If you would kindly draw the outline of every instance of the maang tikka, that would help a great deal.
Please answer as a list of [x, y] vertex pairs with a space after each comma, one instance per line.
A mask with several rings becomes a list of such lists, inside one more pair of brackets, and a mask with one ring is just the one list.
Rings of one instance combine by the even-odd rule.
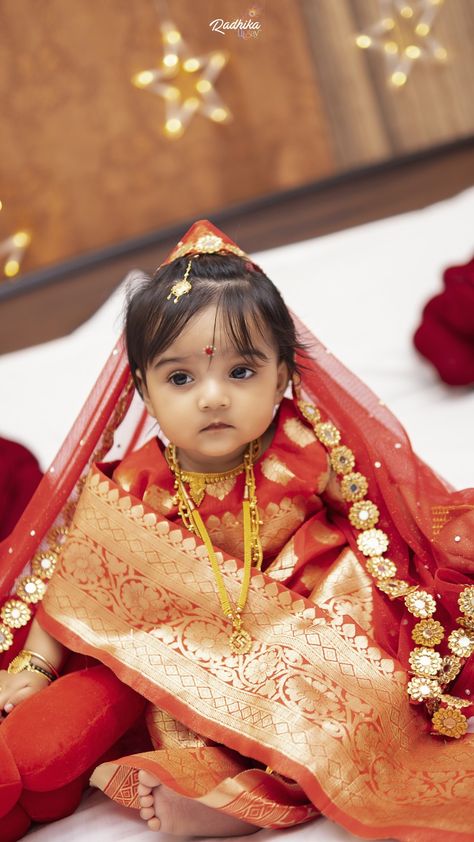
[[191, 291], [192, 285], [188, 278], [191, 269], [192, 263], [192, 259], [190, 259], [187, 266], [184, 276], [182, 279], [174, 283], [167, 298], [167, 300], [171, 299], [174, 295], [174, 304], [176, 304], [181, 297], [187, 294]]

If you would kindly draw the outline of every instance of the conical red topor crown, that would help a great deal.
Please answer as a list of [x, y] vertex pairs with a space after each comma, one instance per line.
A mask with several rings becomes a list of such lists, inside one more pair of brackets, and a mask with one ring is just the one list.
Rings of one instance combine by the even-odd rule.
[[191, 254], [232, 253], [244, 258], [250, 260], [247, 254], [240, 249], [230, 238], [208, 220], [197, 220], [189, 229], [183, 237], [173, 249], [161, 265], [165, 265], [180, 257]]

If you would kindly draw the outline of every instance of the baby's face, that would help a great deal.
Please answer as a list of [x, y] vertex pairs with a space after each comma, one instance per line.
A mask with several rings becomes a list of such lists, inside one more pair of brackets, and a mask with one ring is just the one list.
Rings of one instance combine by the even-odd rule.
[[211, 305], [192, 318], [178, 338], [149, 365], [146, 374], [146, 381], [143, 385], [144, 397], [148, 410], [157, 420], [165, 436], [177, 446], [181, 467], [186, 470], [211, 472], [227, 470], [239, 464], [248, 443], [264, 434], [271, 424], [275, 405], [281, 400], [288, 381], [286, 364], [279, 362], [269, 335], [263, 339], [255, 327], [251, 337], [253, 345], [264, 357], [250, 361], [239, 353], [216, 321], [216, 307]]

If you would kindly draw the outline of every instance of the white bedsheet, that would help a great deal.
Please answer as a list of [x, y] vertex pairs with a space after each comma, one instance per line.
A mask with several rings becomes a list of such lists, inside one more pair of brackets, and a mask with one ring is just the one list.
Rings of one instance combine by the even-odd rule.
[[[458, 488], [473, 484], [474, 452], [469, 434], [474, 410], [474, 390], [443, 386], [433, 369], [415, 352], [410, 341], [425, 301], [442, 288], [441, 273], [446, 266], [468, 261], [474, 254], [474, 187], [454, 198], [417, 211], [336, 233], [328, 236], [274, 249], [254, 256], [281, 290], [289, 305], [347, 366], [353, 369], [387, 403], [407, 428], [417, 451]], [[31, 447], [46, 469], [70, 427], [120, 331], [124, 287], [120, 287], [90, 320], [68, 337], [0, 357], [0, 386], [1, 390], [0, 435], [14, 438]]]
[[[366, 381], [403, 421], [419, 454], [458, 488], [474, 484], [474, 448], [472, 444], [474, 390], [443, 386], [433, 369], [415, 353], [410, 341], [425, 301], [440, 289], [443, 268], [468, 261], [473, 255], [474, 188], [456, 197], [424, 209], [313, 240], [279, 248], [255, 256], [270, 277], [274, 279], [289, 304], [336, 355]], [[0, 415], [0, 434], [22, 441], [37, 454], [44, 469], [48, 466], [87, 394], [119, 332], [124, 289], [120, 287], [94, 317], [68, 337], [35, 348], [0, 357], [0, 392], [4, 399]], [[98, 842], [147, 840], [152, 836], [137, 816], [110, 803], [100, 792], [86, 797], [76, 815], [33, 831], [35, 842], [91, 839]], [[285, 839], [306, 842], [316, 834], [321, 842], [346, 842], [355, 838], [326, 819], [285, 832]], [[276, 833], [261, 831], [258, 839], [272, 840]]]

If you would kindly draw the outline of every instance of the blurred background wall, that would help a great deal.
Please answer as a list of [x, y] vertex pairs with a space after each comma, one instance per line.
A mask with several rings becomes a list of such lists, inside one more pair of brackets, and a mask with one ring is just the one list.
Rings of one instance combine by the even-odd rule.
[[[119, 279], [123, 267], [113, 262], [125, 242], [136, 249], [128, 264], [150, 269], [160, 259], [160, 232], [174, 233], [184, 221], [207, 215], [215, 219], [230, 209], [273, 203], [289, 192], [326, 184], [340, 185], [354, 173], [417, 156], [422, 158], [437, 149], [469, 141], [474, 134], [473, 78], [474, 4], [470, 0], [293, 0], [96, 0], [0, 0], [1, 31], [0, 40], [2, 127], [0, 138], [0, 245], [4, 271], [0, 294], [5, 322], [0, 321], [6, 351], [18, 341], [12, 327], [16, 312], [4, 308], [22, 293], [68, 277], [76, 304], [92, 286], [106, 293]], [[472, 182], [474, 163], [464, 144], [464, 156], [446, 182]], [[94, 272], [94, 255], [111, 269], [103, 285]], [[252, 23], [255, 28], [223, 29], [223, 24], [239, 20]], [[175, 134], [166, 122], [173, 113], [183, 120]], [[153, 84], [163, 86], [157, 93], [140, 74], [152, 70]], [[277, 224], [284, 242], [288, 214], [282, 214]], [[66, 314], [59, 329], [65, 331], [74, 324]], [[147, 248], [140, 263], [139, 245]], [[318, 234], [317, 226], [301, 236]]]

